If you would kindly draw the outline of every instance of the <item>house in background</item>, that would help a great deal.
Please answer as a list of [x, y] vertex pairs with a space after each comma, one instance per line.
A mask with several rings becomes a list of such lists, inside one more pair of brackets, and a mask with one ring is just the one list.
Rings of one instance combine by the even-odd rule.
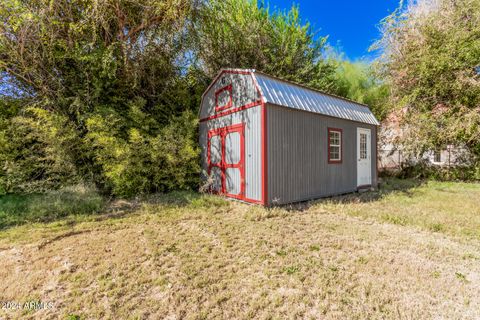
[[377, 186], [377, 127], [379, 123], [367, 106], [342, 98], [334, 96], [252, 70], [226, 69], [220, 72], [203, 95], [199, 114], [201, 155], [205, 181], [209, 183], [211, 190], [239, 200], [266, 205], [283, 204], [346, 193]]
[[408, 111], [406, 107], [399, 110], [395, 110], [390, 113], [382, 123], [380, 127], [379, 134], [378, 167], [380, 171], [393, 171], [401, 169], [402, 165], [424, 161], [433, 166], [446, 167], [455, 166], [463, 163], [463, 157], [466, 153], [468, 149], [453, 145], [448, 145], [444, 148], [429, 151], [417, 158], [411, 158], [404, 152], [400, 142], [402, 138], [406, 133], [407, 128], [402, 125], [402, 119]]
[[404, 130], [401, 124], [401, 119], [406, 109], [401, 109], [403, 110], [391, 112], [382, 123], [379, 130], [378, 159], [378, 167], [380, 171], [393, 171], [401, 168], [402, 164], [406, 161], [402, 152], [402, 148], [397, 141], [404, 135]]

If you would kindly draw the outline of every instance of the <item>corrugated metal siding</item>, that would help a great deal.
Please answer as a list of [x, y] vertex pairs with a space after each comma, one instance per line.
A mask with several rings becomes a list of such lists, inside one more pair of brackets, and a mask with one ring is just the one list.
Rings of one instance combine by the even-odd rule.
[[227, 72], [225, 73], [221, 73], [217, 80], [204, 94], [200, 111], [200, 119], [206, 118], [215, 114], [215, 92], [220, 89], [232, 83], [232, 108], [240, 107], [256, 101], [260, 101], [260, 97], [251, 74], [236, 74]]
[[379, 124], [372, 112], [365, 106], [346, 100], [332, 96], [310, 89], [271, 77], [261, 73], [255, 72], [254, 74], [266, 102], [287, 107], [321, 114], [344, 119], [375, 125]]
[[[372, 183], [375, 187], [377, 183], [376, 158], [376, 126], [301, 111], [274, 105], [267, 104], [267, 129], [268, 183], [269, 204], [282, 204], [355, 191], [357, 187], [357, 180], [356, 131], [357, 127], [368, 128], [372, 131]], [[328, 164], [328, 139], [327, 141], [328, 127], [343, 128], [343, 156], [341, 164]]]
[[[246, 193], [247, 198], [260, 201], [262, 197], [261, 179], [262, 175], [261, 168], [261, 107], [258, 106], [225, 116], [200, 123], [200, 135], [199, 139], [202, 152], [201, 154], [203, 170], [207, 171], [207, 139], [209, 130], [220, 128], [240, 123], [245, 123], [245, 171]], [[235, 177], [232, 177], [232, 181], [235, 181]]]
[[228, 168], [224, 171], [226, 171], [226, 193], [235, 195], [239, 195], [241, 191], [241, 177], [240, 170], [236, 168]]

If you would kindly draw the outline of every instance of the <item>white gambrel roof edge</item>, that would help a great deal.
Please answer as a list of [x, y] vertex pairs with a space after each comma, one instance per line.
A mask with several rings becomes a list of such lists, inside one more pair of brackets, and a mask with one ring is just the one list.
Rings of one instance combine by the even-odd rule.
[[264, 98], [264, 102], [301, 110], [354, 121], [375, 125], [380, 125], [380, 124], [367, 105], [358, 103], [351, 100], [329, 94], [297, 84], [274, 77], [257, 71], [251, 70]]

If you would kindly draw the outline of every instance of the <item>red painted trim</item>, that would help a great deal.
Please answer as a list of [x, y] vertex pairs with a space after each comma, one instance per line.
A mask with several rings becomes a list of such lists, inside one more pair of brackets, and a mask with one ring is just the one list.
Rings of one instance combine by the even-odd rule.
[[269, 206], [268, 199], [268, 194], [267, 190], [268, 184], [268, 178], [267, 169], [268, 171], [267, 161], [268, 157], [267, 152], [267, 131], [266, 133], [267, 125], [267, 111], [265, 103], [262, 102], [262, 107], [261, 105], [262, 111], [261, 131], [262, 149], [262, 201], [264, 206]]
[[[216, 112], [224, 110], [231, 108], [233, 103], [232, 94], [232, 84], [230, 84], [218, 89], [215, 93], [215, 110]], [[222, 106], [219, 106], [218, 103], [218, 98], [221, 93], [225, 91], [228, 91], [229, 93], [229, 100], [226, 105]]]
[[[244, 136], [245, 128], [244, 122], [239, 124], [233, 125], [210, 130], [208, 133], [207, 152], [207, 156], [208, 174], [210, 175], [212, 167], [218, 167], [221, 172], [221, 193], [229, 197], [247, 201], [245, 196], [246, 192], [245, 175], [245, 134]], [[226, 162], [225, 155], [226, 155], [225, 148], [225, 139], [227, 135], [234, 132], [238, 132], [240, 136], [240, 158], [238, 163], [232, 164]], [[229, 168], [236, 168], [240, 170], [240, 194], [229, 194], [226, 190], [226, 170]], [[211, 163], [211, 138], [216, 135], [220, 136], [221, 154], [221, 159], [219, 163], [215, 164]]]
[[[238, 195], [232, 194], [228, 194], [226, 191], [226, 172], [223, 183], [224, 187], [224, 193], [230, 197], [241, 199], [243, 200], [245, 197], [245, 164], [244, 166], [245, 158], [245, 146], [244, 133], [245, 123], [233, 125], [232, 126], [224, 127], [224, 133], [222, 138], [223, 152], [223, 160], [225, 173], [227, 168], [236, 168], [240, 170], [240, 180], [241, 178], [240, 192]], [[227, 135], [234, 132], [238, 132], [240, 136], [240, 159], [238, 163], [234, 164], [228, 164], [225, 159], [225, 139]]]
[[[213, 80], [207, 88], [202, 95], [201, 100], [200, 108], [198, 114], [200, 115], [202, 110], [200, 109], [203, 107], [203, 103], [205, 95], [212, 87], [223, 74], [237, 74], [250, 75], [253, 80], [258, 93], [260, 97], [260, 101], [254, 103], [259, 106], [263, 101], [263, 96], [259, 86], [254, 75], [253, 71], [235, 70], [221, 70], [218, 74]], [[244, 106], [238, 107], [234, 109], [226, 111], [229, 113], [222, 113], [218, 115], [214, 115], [206, 118], [200, 119], [200, 123], [201, 122], [219, 117], [246, 109], [253, 106], [252, 103]]]
[[[328, 162], [330, 164], [341, 164], [343, 161], [343, 130], [339, 128], [335, 128], [329, 127], [327, 129], [327, 136], [328, 142], [327, 146]], [[339, 132], [340, 134], [340, 160], [332, 160], [330, 157], [330, 132]]]
[[241, 74], [248, 75], [253, 73], [249, 71], [235, 70], [221, 70], [215, 77], [207, 88], [202, 95], [202, 101], [203, 103], [203, 98], [204, 96], [211, 88], [222, 75], [226, 73], [231, 74]]
[[245, 105], [243, 106], [228, 110], [199, 120], [201, 122], [203, 122], [221, 117], [234, 113], [251, 108], [257, 106], [261, 105], [261, 103], [260, 101], [256, 101]]

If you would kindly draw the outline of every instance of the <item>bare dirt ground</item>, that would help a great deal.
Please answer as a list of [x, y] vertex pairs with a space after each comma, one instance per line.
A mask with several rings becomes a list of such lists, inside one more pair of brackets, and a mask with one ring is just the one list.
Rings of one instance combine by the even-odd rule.
[[343, 319], [480, 319], [480, 240], [468, 238], [341, 213], [333, 213], [331, 204], [306, 207], [301, 210], [267, 209], [205, 197], [183, 205], [146, 204], [126, 215], [79, 222], [66, 221], [45, 225], [28, 225], [4, 231], [0, 241], [0, 301], [23, 301], [52, 302], [54, 306], [39, 310], [0, 310], [0, 319], [59, 319], [211, 319], [215, 318], [258, 319]]

